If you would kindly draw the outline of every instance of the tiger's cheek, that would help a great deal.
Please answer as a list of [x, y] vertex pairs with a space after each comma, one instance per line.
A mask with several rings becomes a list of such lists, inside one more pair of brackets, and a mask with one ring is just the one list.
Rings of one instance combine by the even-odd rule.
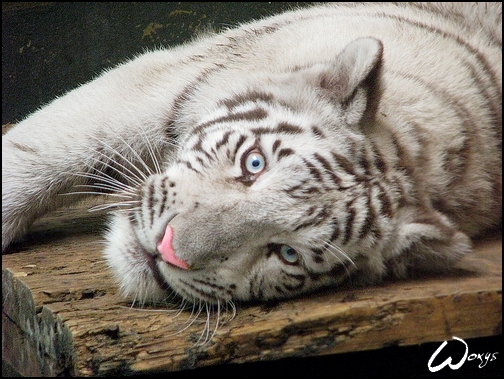
[[244, 285], [240, 286], [237, 291], [237, 297], [246, 301], [261, 301], [285, 298], [290, 298], [304, 291], [307, 276], [305, 270], [301, 267], [287, 265], [281, 262], [279, 258], [275, 257], [269, 257], [257, 263], [253, 268], [247, 278], [243, 282]]

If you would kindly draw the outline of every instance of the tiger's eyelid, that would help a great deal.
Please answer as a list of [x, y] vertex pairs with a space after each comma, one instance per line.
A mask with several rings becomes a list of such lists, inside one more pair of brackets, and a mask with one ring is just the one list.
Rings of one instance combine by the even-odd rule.
[[250, 148], [245, 149], [243, 154], [242, 154], [240, 159], [243, 160], [244, 158], [245, 157], [253, 151], [256, 150], [264, 156], [263, 151], [260, 144], [259, 144], [257, 140], [249, 147]]

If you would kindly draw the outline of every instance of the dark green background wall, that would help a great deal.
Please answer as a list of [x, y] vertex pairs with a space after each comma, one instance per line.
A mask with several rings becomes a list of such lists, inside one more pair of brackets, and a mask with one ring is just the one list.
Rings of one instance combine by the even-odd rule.
[[146, 50], [162, 46], [170, 46], [189, 40], [195, 34], [209, 27], [216, 30], [308, 3], [284, 2], [144, 2], [113, 3], [109, 2], [41, 3], [2, 3], [2, 123], [18, 121], [41, 105], [94, 77], [103, 70]]

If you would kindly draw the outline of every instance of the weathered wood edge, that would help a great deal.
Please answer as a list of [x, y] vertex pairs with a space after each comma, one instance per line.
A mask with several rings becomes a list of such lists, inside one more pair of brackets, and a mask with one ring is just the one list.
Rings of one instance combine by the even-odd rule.
[[61, 318], [45, 306], [35, 307], [31, 291], [21, 280], [14, 278], [12, 272], [7, 269], [2, 269], [2, 357], [3, 377], [6, 369], [11, 375], [28, 376], [74, 376], [76, 372], [76, 360], [72, 334], [68, 327], [62, 322]]

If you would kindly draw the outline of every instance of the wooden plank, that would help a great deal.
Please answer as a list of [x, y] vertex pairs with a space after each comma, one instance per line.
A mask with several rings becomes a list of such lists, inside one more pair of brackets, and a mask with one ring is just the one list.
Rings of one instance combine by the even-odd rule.
[[75, 359], [72, 334], [66, 325], [62, 323], [61, 319], [45, 306], [34, 307], [34, 302], [29, 288], [21, 281], [13, 277], [12, 272], [8, 270], [2, 270], [3, 305], [2, 322], [2, 358], [4, 367], [6, 363], [11, 376], [44, 376], [75, 375]]
[[[502, 243], [501, 232], [477, 242], [476, 251], [465, 258], [449, 275], [442, 277], [422, 277], [365, 288], [342, 288], [276, 304], [239, 306], [236, 317], [231, 319], [232, 309], [220, 315], [222, 323], [215, 331], [216, 315], [209, 318], [209, 331], [204, 333], [207, 316], [197, 317], [188, 310], [180, 312], [176, 306], [162, 308], [134, 307], [117, 293], [117, 287], [102, 255], [102, 240], [100, 236], [107, 216], [104, 212], [88, 213], [82, 205], [71, 209], [59, 211], [38, 222], [24, 242], [14, 247], [10, 254], [2, 256], [2, 267], [9, 270], [15, 279], [5, 273], [3, 285], [4, 303], [7, 294], [13, 298], [28, 299], [33, 295], [33, 304], [22, 309], [4, 306], [3, 325], [3, 352], [9, 349], [23, 333], [23, 323], [15, 312], [26, 314], [26, 319], [39, 320], [43, 311], [46, 324], [53, 328], [41, 328], [33, 336], [32, 343], [46, 342], [55, 352], [65, 348], [63, 357], [45, 353], [46, 362], [35, 359], [39, 372], [47, 375], [68, 374], [85, 376], [166, 372], [225, 363], [238, 363], [298, 356], [321, 355], [373, 349], [391, 345], [408, 345], [459, 338], [470, 338], [502, 334]], [[12, 368], [25, 375], [35, 372], [32, 366], [25, 363]], [[4, 365], [13, 365], [18, 350], [10, 349], [13, 354], [3, 354]]]

